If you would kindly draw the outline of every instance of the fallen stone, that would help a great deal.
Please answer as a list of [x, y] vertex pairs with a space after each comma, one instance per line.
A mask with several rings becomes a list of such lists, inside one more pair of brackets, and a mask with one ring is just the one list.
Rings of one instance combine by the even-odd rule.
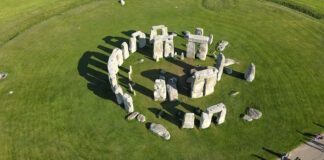
[[245, 114], [242, 118], [242, 119], [247, 121], [250, 122], [254, 120], [250, 117], [251, 116], [246, 115]]
[[152, 123], [150, 126], [150, 130], [156, 134], [162, 137], [166, 140], [168, 140], [172, 137], [171, 136], [170, 134], [164, 126], [160, 124]]
[[216, 49], [219, 51], [224, 51], [224, 50], [229, 43], [229, 42], [223, 40], [221, 41], [220, 41]]
[[179, 59], [184, 60], [184, 53], [182, 51], [181, 56], [181, 58]]
[[194, 113], [185, 113], [183, 120], [183, 123], [182, 128], [194, 128], [194, 123], [195, 117]]
[[144, 62], [144, 58], [143, 60], [142, 58], [138, 60], [139, 63], [143, 63]]
[[225, 67], [238, 63], [236, 61], [232, 59], [226, 58], [225, 60], [224, 67]]
[[8, 75], [8, 73], [0, 73], [0, 79], [5, 79]]
[[247, 112], [247, 115], [251, 117], [253, 119], [258, 119], [262, 117], [262, 112], [258, 110], [253, 108], [249, 108]]
[[146, 120], [145, 116], [142, 114], [138, 114], [136, 118], [137, 120], [137, 121], [141, 122], [145, 122]]
[[125, 5], [125, 1], [124, 0], [120, 0], [121, 5], [124, 6]]
[[231, 93], [231, 96], [236, 96], [241, 92], [235, 91]]
[[139, 112], [133, 112], [130, 114], [129, 115], [127, 118], [128, 121], [132, 120], [136, 118], [137, 115], [138, 117]]
[[15, 92], [13, 91], [9, 91], [9, 94], [13, 94]]

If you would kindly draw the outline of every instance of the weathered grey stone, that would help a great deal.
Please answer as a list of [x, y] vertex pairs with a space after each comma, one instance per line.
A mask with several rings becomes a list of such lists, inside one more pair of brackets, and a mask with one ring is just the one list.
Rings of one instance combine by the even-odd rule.
[[8, 73], [0, 73], [0, 79], [5, 79], [8, 75]]
[[174, 57], [174, 47], [173, 38], [171, 39], [167, 39], [165, 42], [164, 53], [164, 57]]
[[211, 116], [216, 113], [218, 113], [218, 114], [216, 122], [217, 120], [217, 124], [221, 124], [224, 123], [226, 115], [226, 107], [223, 103], [219, 103], [219, 104], [208, 107], [206, 112]]
[[161, 79], [157, 79], [155, 80], [154, 89], [154, 100], [157, 101], [163, 101], [165, 100], [167, 95], [166, 88], [165, 80]]
[[187, 58], [193, 58], [194, 60], [195, 56], [195, 43], [193, 42], [188, 42], [187, 47], [187, 53], [186, 54]]
[[132, 92], [133, 94], [134, 90], [131, 83], [128, 83], [128, 85], [130, 92]]
[[208, 44], [211, 45], [213, 41], [213, 34], [210, 34], [209, 39], [209, 40]]
[[204, 31], [203, 28], [196, 28], [195, 33], [197, 35], [203, 35]]
[[232, 59], [226, 58], [225, 60], [224, 67], [225, 67], [238, 63], [236, 61]]
[[230, 68], [224, 68], [224, 72], [227, 74], [232, 74], [232, 69]]
[[198, 49], [197, 57], [201, 60], [205, 60], [208, 52], [208, 44], [207, 43], [203, 43], [199, 45], [199, 51]]
[[220, 82], [221, 78], [222, 75], [225, 62], [225, 56], [221, 53], [220, 53], [217, 58], [216, 65], [215, 65], [218, 70], [217, 79], [218, 82], [219, 80]]
[[154, 40], [154, 48], [153, 53], [154, 51], [153, 58], [154, 59], [158, 62], [160, 58], [163, 58], [163, 41], [161, 40]]
[[229, 42], [223, 40], [219, 42], [217, 48], [218, 51], [224, 51], [224, 50], [229, 43]]
[[143, 63], [144, 61], [144, 59], [142, 58], [138, 60], [139, 63]]
[[184, 33], [184, 37], [187, 38], [189, 37], [190, 33], [189, 31], [185, 31]]
[[138, 114], [136, 118], [137, 120], [137, 121], [141, 122], [145, 122], [146, 121], [146, 117], [142, 114]]
[[129, 113], [134, 112], [133, 100], [131, 96], [126, 93], [125, 93], [123, 97], [123, 101], [125, 110]]
[[191, 97], [193, 98], [197, 98], [208, 95], [214, 92], [214, 88], [216, 84], [217, 74], [218, 71], [217, 70], [215, 67], [211, 67], [206, 69], [194, 72], [194, 75], [192, 76], [191, 85]]
[[129, 53], [128, 44], [125, 42], [124, 41], [121, 45], [122, 53], [124, 61], [125, 60], [129, 57]]
[[[135, 31], [137, 32], [132, 33], [132, 38], [135, 38], [135, 41], [138, 36], [139, 38], [139, 48], [141, 48], [145, 47], [146, 43], [146, 37], [145, 33], [144, 33], [140, 31]], [[135, 44], [136, 46], [136, 43]]]
[[124, 0], [120, 0], [121, 5], [124, 6], [125, 5], [125, 1]]
[[183, 60], [184, 60], [185, 56], [184, 58], [184, 53], [182, 51], [180, 59]]
[[117, 103], [117, 104], [121, 104], [124, 103], [124, 96], [122, 88], [118, 85], [116, 85], [112, 87], [114, 93], [116, 97]]
[[194, 128], [194, 123], [195, 117], [194, 113], [185, 113], [184, 116], [183, 121], [182, 128]]
[[139, 114], [139, 112], [133, 112], [130, 114], [129, 115], [127, 118], [128, 121], [135, 119]]
[[130, 64], [129, 68], [128, 77], [129, 81], [132, 81], [131, 74], [132, 76], [132, 66]]
[[137, 48], [136, 39], [136, 37], [131, 37], [129, 40], [129, 49], [130, 53], [132, 53], [136, 52]]
[[253, 119], [258, 119], [262, 117], [262, 112], [261, 112], [258, 110], [253, 108], [249, 108], [247, 111], [247, 115], [251, 117]]
[[200, 128], [205, 129], [209, 127], [211, 123], [212, 118], [213, 117], [208, 114], [204, 112], [201, 113], [200, 124]]
[[248, 69], [245, 74], [245, 77], [246, 81], [251, 82], [254, 80], [255, 76], [255, 70], [256, 72], [255, 67], [256, 66], [252, 63], [251, 63]]
[[160, 124], [152, 123], [150, 126], [150, 130], [156, 134], [162, 137], [166, 140], [168, 140], [172, 137], [171, 136], [170, 134], [164, 126]]
[[150, 36], [150, 43], [153, 43], [155, 35], [156, 37], [157, 35], [157, 30], [162, 30], [162, 35], [167, 36], [168, 34], [168, 28], [163, 25], [158, 25], [156, 26], [152, 26]]
[[169, 99], [169, 101], [174, 101], [178, 99], [178, 95], [177, 84], [177, 78], [173, 77], [174, 78], [169, 79], [167, 85], [167, 91]]
[[245, 114], [242, 118], [242, 119], [247, 121], [250, 122], [254, 120], [250, 117], [251, 116], [246, 115]]
[[117, 48], [115, 48], [113, 52], [116, 52], [116, 57], [118, 65], [119, 66], [121, 66], [123, 63], [124, 59], [123, 58], [123, 54], [121, 49]]
[[109, 57], [107, 65], [108, 74], [112, 75], [116, 75], [117, 74], [119, 69], [118, 67], [117, 54], [117, 50], [114, 50], [110, 56]]
[[112, 87], [118, 84], [118, 83], [116, 75], [112, 74], [114, 75], [108, 74], [108, 79], [111, 86]]
[[241, 92], [235, 91], [233, 91], [231, 94], [231, 96], [236, 96]]

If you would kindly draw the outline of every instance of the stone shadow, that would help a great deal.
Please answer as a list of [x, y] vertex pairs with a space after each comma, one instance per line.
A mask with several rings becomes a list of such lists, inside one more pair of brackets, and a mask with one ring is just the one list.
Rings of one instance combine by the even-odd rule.
[[302, 132], [298, 130], [295, 131], [300, 134], [309, 138], [313, 138], [317, 135], [307, 132]]
[[119, 76], [118, 80], [119, 84], [120, 85], [128, 89], [129, 88], [128, 83], [135, 83], [135, 86], [134, 84], [133, 89], [137, 92], [139, 92], [148, 97], [153, 98], [153, 91], [142, 85], [135, 82], [130, 82], [128, 78], [129, 77], [126, 77], [118, 73], [118, 78]]
[[[225, 72], [223, 72], [223, 73], [231, 76], [242, 80], [245, 80], [244, 73], [236, 71], [232, 69], [232, 73], [230, 74], [229, 74]], [[224, 69], [226, 68], [225, 66]]]
[[322, 128], [324, 128], [324, 125], [314, 122], [313, 123], [313, 124], [318, 126]]
[[187, 80], [188, 75], [186, 74], [182, 76], [179, 76], [172, 73], [166, 71], [165, 75], [160, 73], [161, 70], [159, 69], [152, 69], [150, 70], [149, 70], [141, 72], [141, 75], [149, 79], [154, 83], [156, 79], [157, 79], [161, 76], [164, 76], [167, 84], [167, 80], [173, 77], [176, 77], [178, 80], [177, 85], [178, 93], [185, 96], [189, 96], [190, 89], [190, 85], [186, 83], [186, 78]]
[[251, 155], [251, 156], [259, 159], [260, 160], [266, 160], [266, 159], [258, 155], [254, 154]]
[[262, 148], [263, 150], [277, 157], [278, 158], [282, 158], [280, 157], [284, 156], [284, 154], [276, 152], [270, 149], [263, 147]]
[[[108, 81], [107, 69], [106, 64], [108, 60], [108, 56], [104, 54], [97, 52], [88, 51], [83, 54], [78, 63], [78, 67], [77, 68], [80, 76], [84, 77], [88, 82], [87, 81], [87, 86], [89, 90], [93, 92], [94, 94], [102, 98], [111, 100], [115, 102], [116, 104], [115, 97], [115, 96], [112, 90]], [[97, 70], [102, 70], [100, 71]]]

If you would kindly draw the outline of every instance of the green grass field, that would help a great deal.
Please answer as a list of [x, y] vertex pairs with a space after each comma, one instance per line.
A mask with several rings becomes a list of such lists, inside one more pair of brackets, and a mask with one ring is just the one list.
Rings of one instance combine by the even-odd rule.
[[[191, 159], [275, 159], [275, 155], [266, 150], [282, 153], [287, 152], [301, 144], [305, 136], [297, 132], [317, 133], [324, 131], [324, 69], [324, 21], [287, 7], [264, 0], [200, 0], [166, 0], [160, 1], [146, 0], [126, 1], [126, 6], [122, 6], [115, 0], [92, 1], [88, 0], [57, 0], [49, 2], [38, 0], [21, 0], [13, 2], [6, 0], [0, 2], [0, 72], [8, 72], [9, 76], [0, 82], [0, 159]], [[210, 47], [210, 53], [214, 51], [217, 41], [224, 39], [231, 43], [224, 53], [226, 57], [236, 59], [241, 63], [231, 67], [238, 72], [244, 72], [252, 61], [256, 66], [256, 78], [252, 84], [234, 76], [224, 75], [212, 95], [198, 99], [190, 99], [184, 89], [180, 91], [179, 103], [153, 102], [153, 82], [159, 73], [158, 69], [164, 69], [168, 72], [167, 76], [182, 76], [191, 68], [199, 64], [205, 66], [215, 64], [215, 60], [209, 56], [206, 61], [193, 60], [177, 61], [165, 59], [157, 63], [152, 60], [152, 46], [148, 46], [131, 55], [120, 69], [119, 82], [125, 92], [127, 88], [127, 67], [133, 66], [133, 79], [137, 84], [134, 88], [137, 92], [134, 102], [135, 109], [145, 115], [148, 121], [162, 124], [171, 132], [171, 141], [166, 141], [147, 130], [146, 125], [135, 121], [129, 122], [125, 120], [126, 113], [121, 106], [117, 105], [107, 79], [106, 62], [113, 49], [120, 46], [123, 41], [128, 42], [130, 33], [139, 30], [149, 34], [152, 25], [166, 24], [170, 32], [194, 31], [197, 26], [205, 29], [205, 35], [214, 34], [214, 42]], [[204, 131], [196, 128], [190, 130], [179, 128], [180, 119], [175, 116], [175, 111], [191, 112], [197, 108], [204, 109], [221, 102], [227, 105], [226, 122], [220, 126], [213, 125]], [[241, 120], [240, 115], [250, 105], [263, 111], [263, 117], [259, 120], [249, 123]], [[316, 2], [296, 0], [301, 6], [310, 7], [323, 14], [323, 1]], [[178, 36], [175, 40], [176, 51], [180, 52], [185, 50], [186, 40]], [[155, 111], [162, 108], [167, 114], [162, 118], [156, 118]], [[228, 95], [234, 89], [241, 93], [236, 98]], [[145, 58], [145, 63], [138, 63], [139, 58]]]

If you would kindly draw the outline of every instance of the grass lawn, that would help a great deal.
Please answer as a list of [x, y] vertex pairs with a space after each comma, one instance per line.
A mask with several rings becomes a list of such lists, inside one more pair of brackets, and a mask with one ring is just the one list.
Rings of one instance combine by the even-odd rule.
[[[305, 136], [297, 132], [317, 133], [324, 130], [324, 84], [324, 21], [312, 17], [268, 1], [250, 0], [211, 1], [179, 0], [150, 1], [146, 0], [126, 1], [126, 5], [122, 6], [115, 0], [89, 1], [91, 0], [59, 0], [48, 2], [37, 0], [21, 0], [14, 3], [6, 0], [1, 2], [0, 21], [0, 46], [0, 72], [8, 72], [9, 76], [0, 82], [0, 159], [227, 159], [271, 159], [277, 156], [271, 152], [284, 153], [300, 145]], [[171, 134], [171, 141], [166, 141], [147, 130], [146, 125], [135, 121], [129, 122], [125, 120], [126, 114], [122, 106], [117, 105], [107, 79], [106, 62], [113, 49], [120, 46], [123, 41], [128, 42], [130, 34], [134, 31], [140, 30], [149, 34], [152, 25], [166, 24], [170, 32], [194, 31], [196, 27], [203, 27], [206, 36], [213, 32], [214, 42], [209, 48], [209, 53], [213, 52], [217, 41], [224, 39], [231, 43], [224, 52], [225, 57], [237, 60], [241, 64], [230, 66], [237, 72], [244, 73], [252, 61], [256, 66], [256, 79], [250, 84], [237, 77], [225, 74], [217, 85], [213, 94], [204, 98], [192, 99], [188, 97], [188, 90], [182, 82], [178, 103], [160, 102], [153, 102], [153, 80], [159, 76], [159, 68], [167, 71], [167, 77], [177, 76], [182, 77], [193, 67], [199, 65], [206, 66], [215, 64], [215, 60], [209, 55], [206, 61], [185, 59], [184, 61], [175, 61], [171, 59], [164, 59], [157, 63], [152, 60], [153, 50], [150, 45], [133, 54], [120, 68], [119, 83], [125, 92], [127, 88], [127, 70], [130, 64], [133, 68], [133, 79], [137, 84], [134, 88], [137, 92], [134, 102], [135, 110], [144, 114], [148, 121], [163, 124]], [[220, 126], [213, 125], [206, 130], [178, 128], [181, 120], [174, 114], [178, 111], [191, 112], [198, 108], [204, 109], [220, 102], [226, 103], [227, 111], [226, 122]], [[239, 116], [250, 106], [260, 109], [264, 116], [259, 120], [250, 123], [242, 121]], [[177, 53], [185, 52], [186, 40], [179, 36], [174, 39]], [[163, 109], [166, 113], [163, 118], [157, 118], [155, 114], [158, 109]], [[228, 94], [234, 90], [241, 92], [238, 96], [232, 97]], [[36, 18], [28, 17], [37, 11]], [[142, 57], [145, 63], [137, 63]], [[52, 14], [48, 14], [47, 9], [52, 9]], [[322, 8], [318, 7], [319, 11], [323, 12]], [[197, 120], [201, 117], [196, 115]]]

